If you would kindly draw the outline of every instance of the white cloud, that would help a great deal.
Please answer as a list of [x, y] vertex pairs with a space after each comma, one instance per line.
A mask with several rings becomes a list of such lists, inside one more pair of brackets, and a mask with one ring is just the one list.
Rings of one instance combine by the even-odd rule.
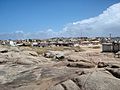
[[106, 9], [108, 10], [103, 11], [103, 13], [98, 16], [91, 18], [80, 21], [74, 22], [72, 24], [66, 25], [64, 29], [63, 28], [63, 32], [64, 32], [68, 33], [69, 31], [69, 35], [75, 36], [79, 36], [82, 32], [83, 35], [92, 36], [102, 36], [109, 35], [109, 33], [111, 33], [117, 36], [119, 35], [120, 37], [120, 3], [116, 3], [118, 4], [115, 4], [111, 6], [108, 8]]
[[120, 36], [120, 3], [118, 3], [113, 5], [108, 8], [106, 9], [108, 10], [103, 11], [103, 13], [95, 17], [94, 17], [80, 21], [73, 22], [66, 25], [63, 29], [64, 30], [62, 30], [58, 32], [56, 32], [51, 29], [46, 30], [42, 31], [39, 31], [35, 33], [24, 33], [24, 32], [20, 30], [21, 31], [16, 31], [15, 33], [5, 34], [0, 34], [0, 39], [17, 39], [34, 38], [40, 38], [44, 39], [42, 38], [58, 37], [77, 37], [82, 35], [83, 36], [105, 36], [110, 34], [110, 33], [115, 36]]
[[21, 30], [19, 30], [14, 33], [25, 33]]
[[51, 29], [47, 29], [47, 30], [35, 32], [36, 33], [28, 33], [24, 36], [27, 38], [31, 38], [38, 39], [38, 38], [42, 39], [56, 37], [57, 36], [57, 32], [55, 32]]

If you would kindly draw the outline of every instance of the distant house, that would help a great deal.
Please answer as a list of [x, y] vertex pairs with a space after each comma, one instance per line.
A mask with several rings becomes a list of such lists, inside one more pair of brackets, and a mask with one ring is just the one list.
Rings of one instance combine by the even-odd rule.
[[32, 45], [33, 46], [38, 46], [38, 43], [37, 42], [33, 42]]
[[10, 46], [16, 46], [16, 42], [10, 41], [9, 42]]
[[80, 44], [76, 43], [78, 44], [74, 44], [74, 47], [80, 46]]
[[100, 44], [100, 41], [92, 41], [90, 42], [94, 45], [96, 45]]
[[73, 43], [66, 43], [62, 42], [64, 43], [54, 43], [55, 46], [66, 46], [70, 47], [74, 45]]
[[83, 41], [82, 40], [81, 45], [87, 45], [91, 44], [90, 41]]
[[113, 50], [113, 48], [112, 43], [103, 43], [102, 46], [102, 52], [112, 52]]
[[50, 45], [47, 43], [41, 42], [43, 43], [39, 43], [38, 46], [41, 47], [46, 47]]
[[120, 42], [113, 42], [111, 43], [103, 43], [102, 46], [102, 52], [116, 52], [120, 51]]

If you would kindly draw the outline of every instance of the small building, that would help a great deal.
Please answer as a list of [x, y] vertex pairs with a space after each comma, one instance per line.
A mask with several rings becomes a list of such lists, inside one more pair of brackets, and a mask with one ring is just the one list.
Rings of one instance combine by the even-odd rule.
[[112, 52], [113, 48], [112, 43], [103, 43], [102, 46], [102, 52]]
[[16, 42], [11, 41], [9, 42], [10, 46], [16, 46]]
[[90, 41], [81, 41], [81, 45], [87, 45], [91, 44]]
[[100, 41], [92, 41], [90, 42], [94, 45], [96, 45], [100, 44]]
[[32, 45], [33, 46], [38, 46], [38, 43], [37, 42], [33, 42]]
[[47, 43], [41, 42], [43, 43], [39, 43], [38, 46], [39, 47], [46, 47], [50, 45]]
[[119, 51], [120, 51], [120, 42], [113, 42], [111, 43], [103, 43], [102, 46], [102, 52], [115, 52], [115, 53]]

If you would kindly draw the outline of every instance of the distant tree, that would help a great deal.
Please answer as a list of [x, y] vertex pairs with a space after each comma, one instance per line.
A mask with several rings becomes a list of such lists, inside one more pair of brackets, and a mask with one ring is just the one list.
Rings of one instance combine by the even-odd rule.
[[32, 42], [32, 39], [29, 39], [29, 42]]

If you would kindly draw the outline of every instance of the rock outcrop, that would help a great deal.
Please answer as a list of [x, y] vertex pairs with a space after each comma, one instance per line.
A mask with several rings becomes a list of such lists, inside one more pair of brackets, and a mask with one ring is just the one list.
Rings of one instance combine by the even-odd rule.
[[67, 51], [67, 55], [64, 51], [49, 51], [43, 55], [40, 55], [33, 50], [35, 49], [28, 47], [18, 47], [0, 46], [1, 50], [0, 51], [0, 90], [120, 90], [120, 59], [118, 58], [113, 57], [112, 54], [108, 54], [97, 52], [83, 52]]

